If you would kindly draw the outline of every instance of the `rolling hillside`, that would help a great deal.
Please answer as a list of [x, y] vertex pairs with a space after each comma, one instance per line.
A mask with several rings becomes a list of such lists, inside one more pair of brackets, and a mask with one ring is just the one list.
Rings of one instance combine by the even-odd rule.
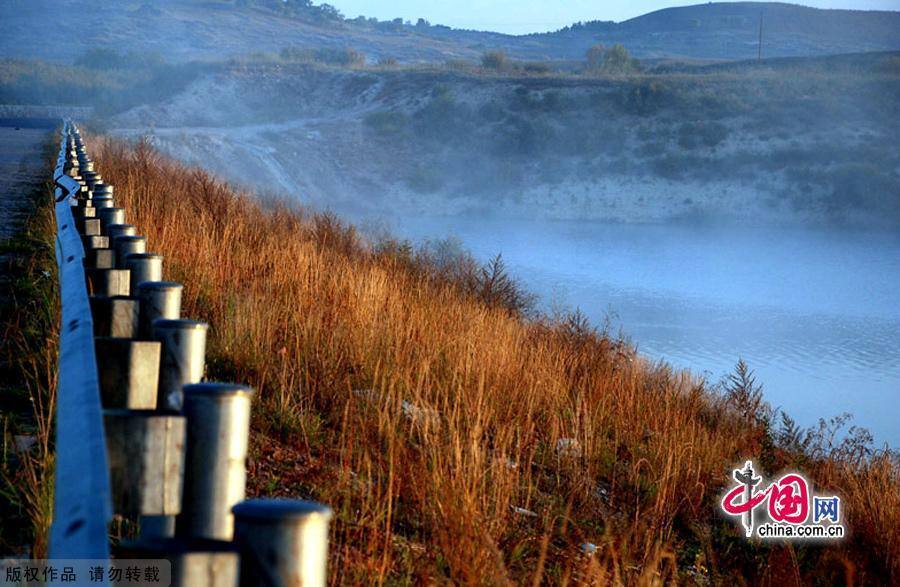
[[740, 2], [736, 3], [713, 3], [660, 10], [621, 23], [595, 22], [574, 25], [556, 33], [541, 36], [542, 42], [561, 51], [568, 49], [567, 57], [579, 58], [584, 47], [596, 41], [606, 44], [621, 43], [638, 57], [687, 57], [701, 59], [744, 59], [757, 57], [760, 19], [763, 25], [763, 56], [768, 57], [809, 56], [897, 49], [900, 38], [900, 13], [880, 11], [825, 10], [783, 3]]
[[263, 64], [223, 70], [200, 78], [181, 92], [157, 104], [136, 107], [104, 120], [107, 130], [131, 138], [149, 135], [155, 144], [179, 158], [212, 169], [239, 183], [261, 185], [313, 205], [348, 212], [389, 208], [410, 214], [498, 214], [508, 216], [630, 221], [663, 221], [675, 218], [733, 217], [758, 221], [899, 225], [897, 139], [898, 53], [815, 58], [796, 58], [684, 67], [676, 71], [604, 77], [484, 75], [455, 72], [443, 68], [355, 69]]
[[[518, 36], [366, 19], [348, 20], [314, 8], [287, 12], [284, 3], [269, 0], [217, 1], [165, 0], [151, 2], [129, 0], [118, 2], [60, 0], [8, 0], [0, 4], [0, 19], [5, 24], [0, 44], [0, 53], [7, 58], [37, 58], [70, 63], [88, 48], [102, 48], [156, 54], [173, 61], [212, 60], [255, 52], [277, 52], [286, 47], [354, 48], [365, 53], [370, 61], [391, 58], [406, 62], [442, 61], [450, 59], [478, 59], [484, 50], [503, 49], [515, 58], [533, 60], [582, 60], [586, 49], [596, 43], [622, 43], [638, 58], [684, 58], [708, 60], [746, 59], [756, 57], [760, 15], [764, 22], [763, 53], [766, 57], [807, 56], [900, 49], [900, 12], [822, 10], [781, 3], [714, 3], [662, 10], [620, 23], [597, 21], [577, 24], [553, 33]], [[72, 39], [49, 31], [71, 30], [75, 22], [81, 34]]]

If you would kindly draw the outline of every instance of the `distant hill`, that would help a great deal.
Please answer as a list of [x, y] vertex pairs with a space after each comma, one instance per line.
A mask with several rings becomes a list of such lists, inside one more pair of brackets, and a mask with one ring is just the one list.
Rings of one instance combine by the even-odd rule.
[[760, 21], [763, 29], [763, 57], [813, 56], [846, 53], [892, 50], [900, 47], [900, 12], [843, 10], [826, 10], [781, 3], [739, 2], [735, 3], [713, 3], [661, 10], [619, 23], [597, 22], [580, 23], [554, 33], [538, 35], [544, 43], [558, 48], [571, 47], [570, 57], [577, 57], [580, 49], [592, 42], [621, 43], [638, 57], [686, 57], [712, 59], [746, 59], [757, 55]]
[[4, 57], [73, 61], [88, 48], [106, 48], [124, 52], [156, 53], [170, 60], [214, 60], [256, 52], [277, 52], [286, 47], [355, 48], [372, 60], [391, 58], [408, 62], [430, 62], [454, 59], [478, 59], [484, 50], [503, 49], [515, 58], [533, 60], [580, 60], [590, 45], [621, 43], [636, 57], [712, 60], [756, 58], [760, 17], [763, 22], [763, 57], [812, 56], [900, 49], [900, 12], [839, 10], [823, 10], [782, 3], [714, 3], [662, 10], [619, 23], [596, 21], [576, 24], [553, 33], [513, 36], [487, 32], [458, 30], [422, 22], [416, 25], [361, 18], [346, 21], [338, 14], [315, 7], [288, 11], [280, 0], [203, 1], [191, 0], [121, 1], [77, 0], [6, 0], [0, 4], [0, 19], [5, 25], [0, 41], [0, 53]]

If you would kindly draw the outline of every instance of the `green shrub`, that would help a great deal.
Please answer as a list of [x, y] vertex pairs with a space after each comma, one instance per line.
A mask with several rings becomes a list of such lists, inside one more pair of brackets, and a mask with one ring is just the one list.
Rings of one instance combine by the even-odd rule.
[[538, 75], [548, 74], [552, 72], [552, 68], [550, 64], [545, 62], [526, 62], [522, 67], [523, 71], [530, 74], [540, 74]]
[[436, 85], [432, 91], [432, 96], [428, 103], [414, 114], [413, 118], [418, 134], [427, 140], [442, 142], [462, 141], [469, 137], [474, 123], [472, 112], [464, 105], [458, 104], [447, 86], [443, 85]]
[[348, 47], [343, 49], [327, 48], [317, 48], [287, 47], [282, 49], [279, 55], [283, 61], [296, 62], [319, 63], [331, 65], [346, 66], [358, 66], [365, 65], [366, 59], [364, 53]]
[[133, 51], [126, 53], [122, 53], [114, 49], [104, 48], [93, 48], [86, 51], [74, 61], [76, 66], [97, 70], [136, 69], [161, 67], [167, 62], [159, 53], [145, 51], [139, 52]]
[[729, 131], [728, 127], [718, 122], [694, 122], [690, 123], [685, 123], [680, 126], [678, 132], [678, 143], [680, 147], [690, 150], [702, 147], [713, 148], [719, 145], [728, 137]]
[[389, 111], [378, 111], [370, 113], [364, 118], [364, 122], [367, 127], [377, 134], [382, 136], [395, 135], [402, 132], [406, 129], [408, 122], [407, 116], [403, 112]]
[[455, 71], [469, 71], [475, 68], [475, 64], [470, 61], [462, 59], [451, 59], [444, 62], [444, 68]]
[[826, 203], [830, 212], [839, 216], [855, 210], [872, 210], [886, 215], [884, 219], [895, 222], [900, 219], [900, 180], [895, 172], [885, 171], [872, 163], [856, 162], [837, 165], [828, 175], [827, 180], [831, 187], [831, 191]]
[[626, 84], [619, 91], [618, 105], [625, 113], [643, 116], [652, 115], [668, 104], [674, 102], [669, 88], [661, 81], [645, 79]]
[[602, 44], [598, 44], [589, 48], [586, 53], [587, 71], [618, 74], [629, 73], [640, 69], [639, 63], [636, 59], [632, 58], [626, 48], [620, 44], [616, 44], [609, 48], [605, 48]]
[[97, 114], [107, 115], [117, 113], [141, 104], [153, 104], [180, 92], [201, 75], [215, 70], [218, 66], [210, 64], [189, 63], [174, 65], [146, 65], [123, 68], [100, 69], [45, 62], [38, 60], [0, 60], [0, 103], [17, 104], [51, 104], [89, 106], [94, 108]]
[[556, 139], [556, 132], [550, 124], [543, 120], [530, 117], [523, 117], [518, 115], [509, 117], [497, 133], [495, 148], [498, 155], [505, 156], [531, 156], [539, 154], [547, 150]]
[[483, 68], [498, 71], [508, 71], [511, 67], [511, 63], [506, 53], [501, 50], [493, 50], [483, 53], [481, 63]]

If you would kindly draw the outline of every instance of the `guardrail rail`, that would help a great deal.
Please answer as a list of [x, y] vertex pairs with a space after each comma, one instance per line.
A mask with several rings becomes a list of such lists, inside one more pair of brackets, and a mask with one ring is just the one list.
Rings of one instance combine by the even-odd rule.
[[[126, 219], [125, 210], [115, 205], [114, 189], [97, 171], [76, 125], [65, 119], [54, 177], [56, 184], [57, 253], [62, 311], [60, 338], [54, 513], [50, 543], [50, 559], [113, 561], [120, 559], [165, 559], [171, 563], [171, 582], [176, 585], [325, 585], [330, 509], [316, 502], [282, 499], [245, 499], [246, 464], [252, 392], [246, 385], [204, 381], [207, 324], [181, 317], [181, 284], [163, 280], [163, 256], [147, 251], [147, 241]], [[134, 524], [136, 538], [110, 547], [109, 526], [115, 515]]]

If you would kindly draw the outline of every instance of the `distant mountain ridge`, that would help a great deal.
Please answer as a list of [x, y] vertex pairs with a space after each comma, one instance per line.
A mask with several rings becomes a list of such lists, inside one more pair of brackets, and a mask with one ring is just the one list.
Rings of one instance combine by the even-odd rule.
[[663, 9], [621, 22], [597, 21], [576, 24], [556, 32], [536, 35], [559, 42], [568, 39], [582, 46], [588, 39], [623, 43], [635, 55], [645, 57], [673, 57], [682, 56], [713, 59], [740, 59], [756, 56], [761, 22], [763, 42], [763, 57], [808, 56], [890, 50], [900, 47], [900, 12], [813, 8], [794, 4], [763, 2], [737, 2], [733, 3], [714, 3]]
[[[164, 0], [160, 1], [126, 0], [114, 2], [63, 0], [7, 0], [0, 4], [0, 18], [5, 26], [0, 41], [0, 53], [4, 57], [71, 61], [89, 48], [158, 53], [171, 60], [211, 60], [256, 52], [277, 52], [286, 47], [354, 48], [363, 52], [372, 60], [391, 58], [406, 62], [432, 62], [453, 59], [478, 59], [485, 50], [502, 49], [514, 58], [530, 60], [580, 60], [591, 45], [622, 43], [637, 58], [682, 58], [702, 60], [729, 60], [754, 58], [757, 54], [760, 16], [763, 22], [763, 57], [813, 56], [900, 49], [900, 11], [823, 10], [790, 4], [753, 2], [715, 3], [664, 9], [619, 23], [599, 21], [578, 23], [555, 32], [518, 36], [489, 32], [459, 30], [425, 23], [379, 22], [369, 19], [341, 20], [339, 16], [326, 20], [304, 19], [275, 8], [278, 2]], [[69, 36], [58, 32], [67, 30], [78, 33]]]

